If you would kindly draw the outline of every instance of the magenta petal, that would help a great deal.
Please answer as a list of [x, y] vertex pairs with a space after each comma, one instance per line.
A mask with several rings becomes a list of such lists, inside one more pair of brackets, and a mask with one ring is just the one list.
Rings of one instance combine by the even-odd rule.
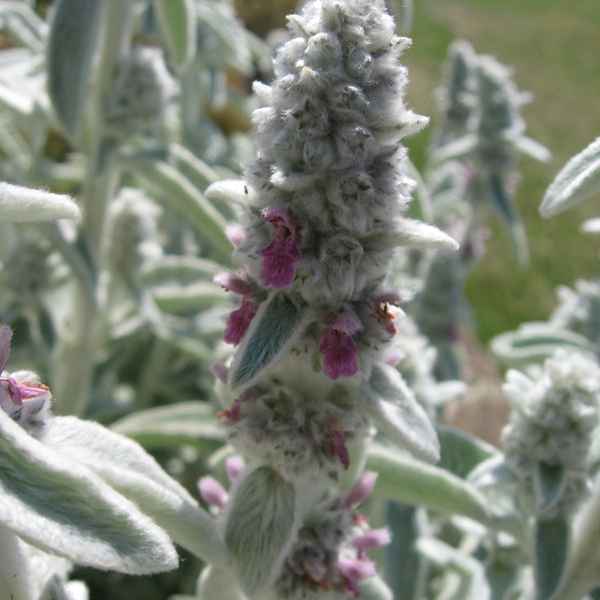
[[350, 456], [346, 444], [344, 431], [334, 430], [331, 433], [331, 452], [338, 459], [345, 469], [348, 469], [350, 465]]
[[228, 318], [224, 338], [224, 342], [235, 345], [239, 343], [243, 337], [256, 313], [258, 308], [256, 304], [251, 300], [247, 298], [243, 298], [241, 306], [230, 314]]
[[332, 379], [336, 379], [342, 376], [352, 376], [358, 372], [358, 358], [356, 346], [351, 336], [330, 327], [322, 336], [320, 342], [320, 350], [324, 357], [324, 372]]
[[276, 239], [261, 252], [262, 260], [262, 266], [261, 277], [263, 282], [267, 287], [278, 288], [285, 288], [290, 286], [293, 282], [295, 276], [296, 264], [300, 256], [296, 241], [290, 238], [282, 240]]

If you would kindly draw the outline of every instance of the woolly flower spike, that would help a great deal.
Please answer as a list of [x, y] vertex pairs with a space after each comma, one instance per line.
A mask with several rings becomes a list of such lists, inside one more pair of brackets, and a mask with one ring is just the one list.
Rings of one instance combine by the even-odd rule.
[[356, 505], [365, 500], [368, 494], [356, 494], [357, 502], [348, 503], [346, 498], [335, 498], [324, 501], [311, 513], [300, 531], [279, 579], [276, 584], [279, 597], [291, 600], [318, 600], [326, 590], [331, 592], [335, 598], [354, 598], [360, 596], [359, 587], [363, 580], [375, 575], [375, 565], [367, 556], [367, 552], [387, 545], [390, 541], [390, 532], [386, 529], [371, 530], [365, 517], [355, 512]]
[[[284, 290], [292, 305], [302, 312], [309, 306], [313, 320], [374, 304], [398, 245], [455, 249], [454, 241], [434, 227], [404, 218], [415, 183], [408, 175], [402, 139], [423, 127], [428, 120], [408, 110], [401, 99], [407, 80], [406, 70], [397, 60], [410, 41], [394, 35], [394, 23], [381, 0], [313, 0], [306, 3], [301, 14], [289, 18], [290, 40], [279, 48], [275, 60], [275, 80], [271, 86], [255, 85], [255, 90], [264, 106], [252, 114], [256, 130], [257, 159], [247, 168], [245, 182], [213, 185], [214, 194], [227, 190], [231, 197], [247, 206], [242, 225], [244, 234], [234, 252], [250, 278], [265, 290]], [[381, 348], [380, 339], [370, 340], [367, 329], [358, 325], [352, 332], [328, 321], [320, 341], [325, 371], [333, 380], [359, 374], [360, 347]], [[233, 317], [226, 336], [236, 344], [252, 313], [247, 303]], [[254, 356], [264, 356], [263, 348], [254, 348]], [[238, 353], [250, 353], [250, 349], [243, 344]], [[280, 360], [285, 354], [272, 352]]]
[[107, 98], [105, 109], [106, 122], [112, 133], [118, 136], [143, 132], [155, 127], [163, 116], [169, 102], [177, 91], [175, 82], [167, 70], [162, 51], [156, 48], [137, 46], [117, 66], [114, 85], [114, 93]]
[[228, 410], [221, 413], [230, 427], [229, 439], [239, 452], [256, 460], [274, 467], [288, 480], [316, 479], [337, 480], [350, 463], [349, 445], [362, 439], [369, 431], [368, 421], [353, 405], [352, 399], [340, 390], [332, 391], [330, 398], [302, 394], [288, 386], [272, 381], [264, 381], [261, 385], [248, 389]]
[[145, 194], [134, 188], [123, 188], [116, 199], [110, 204], [109, 213], [109, 225], [106, 230], [110, 233], [106, 239], [105, 250], [107, 261], [113, 273], [117, 274], [126, 279], [135, 276], [144, 262], [160, 257], [162, 250], [160, 246], [156, 241], [159, 237], [157, 221], [160, 215], [160, 209]]
[[32, 435], [41, 434], [49, 416], [51, 396], [49, 389], [39, 382], [38, 376], [33, 373], [25, 371], [16, 372], [11, 374], [4, 371], [10, 355], [10, 346], [13, 333], [9, 327], [2, 325], [0, 329], [0, 408]]
[[444, 120], [436, 141], [436, 146], [441, 146], [467, 133], [475, 114], [476, 102], [476, 81], [474, 75], [477, 63], [477, 57], [471, 45], [467, 42], [461, 40], [456, 42], [449, 48], [447, 62], [445, 68], [445, 86], [437, 92], [440, 107]]
[[544, 473], [555, 471], [554, 479], [560, 483], [550, 506], [544, 506], [544, 512], [568, 512], [574, 509], [586, 494], [589, 485], [588, 456], [594, 432], [597, 428], [600, 404], [600, 367], [591, 359], [575, 353], [558, 352], [545, 362], [543, 370], [536, 377], [531, 378], [517, 371], [509, 371], [504, 390], [514, 406], [510, 421], [503, 433], [503, 441], [507, 460], [523, 483], [525, 494], [531, 496], [537, 493], [535, 487], [544, 486]]

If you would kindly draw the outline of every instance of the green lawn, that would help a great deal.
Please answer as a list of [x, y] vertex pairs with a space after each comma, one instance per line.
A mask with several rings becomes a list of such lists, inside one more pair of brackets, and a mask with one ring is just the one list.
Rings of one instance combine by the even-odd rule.
[[[501, 227], [495, 227], [486, 258], [471, 276], [467, 292], [475, 310], [481, 337], [485, 340], [526, 320], [544, 319], [555, 304], [554, 288], [559, 284], [570, 284], [577, 278], [590, 276], [600, 270], [599, 254], [600, 239], [582, 235], [578, 231], [581, 221], [587, 216], [600, 212], [600, 199], [549, 221], [540, 219], [537, 210], [546, 187], [570, 155], [582, 148], [600, 134], [600, 2], [596, 0], [415, 0], [416, 10], [413, 32], [414, 47], [406, 54], [411, 74], [410, 97], [413, 109], [424, 114], [434, 115], [433, 92], [439, 80], [440, 72], [448, 44], [459, 36], [469, 40], [480, 53], [493, 54], [501, 61], [513, 67], [519, 88], [533, 92], [535, 99], [525, 110], [529, 134], [549, 147], [555, 155], [551, 163], [543, 166], [523, 158], [518, 203], [529, 233], [532, 258], [529, 270], [520, 270], [513, 257], [507, 235]], [[411, 149], [418, 164], [428, 141], [427, 133], [414, 138]]]

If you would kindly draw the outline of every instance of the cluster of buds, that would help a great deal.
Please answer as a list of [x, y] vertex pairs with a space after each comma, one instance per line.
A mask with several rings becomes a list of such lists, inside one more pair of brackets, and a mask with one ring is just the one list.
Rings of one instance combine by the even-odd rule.
[[506, 459], [521, 482], [525, 498], [534, 498], [536, 481], [541, 469], [553, 469], [560, 474], [560, 493], [556, 494], [554, 504], [548, 507], [546, 513], [571, 512], [586, 495], [590, 483], [589, 454], [594, 434], [597, 430], [600, 404], [600, 367], [591, 359], [583, 355], [560, 351], [546, 361], [541, 372], [530, 377], [518, 371], [509, 371], [504, 388], [505, 393], [512, 403], [513, 408], [510, 421], [503, 433], [503, 442]]
[[106, 101], [104, 119], [112, 134], [118, 137], [145, 132], [156, 127], [161, 121], [170, 101], [177, 91], [176, 85], [166, 66], [163, 51], [157, 48], [134, 46], [117, 66], [113, 91]]
[[29, 433], [38, 436], [42, 434], [50, 413], [51, 403], [51, 393], [45, 385], [41, 384], [37, 375], [28, 371], [19, 371], [10, 373], [5, 370], [10, 354], [12, 331], [8, 326], [2, 325], [0, 329], [0, 408]]

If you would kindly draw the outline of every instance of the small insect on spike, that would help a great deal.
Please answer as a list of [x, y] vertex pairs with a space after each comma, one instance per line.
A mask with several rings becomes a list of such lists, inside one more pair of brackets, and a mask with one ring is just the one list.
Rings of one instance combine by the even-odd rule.
[[0, 327], [0, 375], [5, 369], [10, 355], [11, 349], [11, 342], [13, 333], [11, 328], [5, 324]]

